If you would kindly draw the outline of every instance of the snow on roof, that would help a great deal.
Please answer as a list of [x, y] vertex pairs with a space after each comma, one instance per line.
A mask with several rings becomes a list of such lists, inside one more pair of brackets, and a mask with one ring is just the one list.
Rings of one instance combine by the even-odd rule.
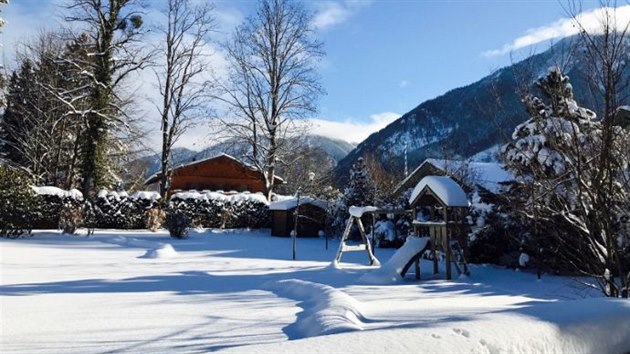
[[[292, 198], [287, 198], [280, 200], [275, 201], [270, 204], [269, 207], [270, 210], [290, 210], [296, 207], [298, 203], [296, 197], [290, 197]], [[306, 196], [305, 197], [301, 197], [299, 201], [299, 205], [313, 205], [322, 209], [326, 209], [328, 205], [326, 201]]]
[[206, 191], [202, 192], [192, 191], [186, 192], [179, 192], [172, 195], [171, 199], [177, 199], [184, 200], [188, 199], [203, 200], [217, 200], [225, 202], [230, 202], [234, 203], [244, 201], [251, 201], [269, 204], [265, 196], [261, 193], [251, 193], [247, 192], [231, 194], [226, 194], [218, 192]]
[[427, 187], [448, 207], [468, 207], [469, 205], [466, 194], [462, 188], [452, 179], [446, 176], [426, 176], [417, 184], [413, 191], [409, 200], [412, 205]]
[[492, 193], [498, 193], [501, 187], [500, 183], [514, 181], [515, 177], [509, 172], [508, 172], [503, 164], [495, 162], [479, 162], [455, 160], [433, 159], [426, 159], [433, 165], [443, 170], [454, 169], [458, 170], [466, 167], [466, 164], [470, 170], [474, 182]]
[[52, 186], [44, 186], [40, 187], [32, 186], [32, 188], [36, 194], [41, 195], [47, 195], [56, 196], [60, 198], [70, 198], [78, 200], [82, 200], [83, 196], [81, 192], [76, 189], [73, 189], [69, 191], [64, 190], [60, 188]]
[[515, 177], [511, 173], [507, 171], [505, 167], [502, 163], [494, 162], [484, 162], [438, 159], [429, 158], [425, 160], [399, 184], [397, 188], [404, 186], [408, 181], [414, 177], [423, 166], [430, 164], [446, 173], [450, 173], [461, 170], [465, 168], [469, 168], [474, 183], [495, 194], [500, 192], [501, 184], [507, 182], [514, 181]]

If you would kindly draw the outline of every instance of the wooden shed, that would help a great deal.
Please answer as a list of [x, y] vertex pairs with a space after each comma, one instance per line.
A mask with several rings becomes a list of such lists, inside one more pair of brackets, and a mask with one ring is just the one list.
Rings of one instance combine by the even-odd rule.
[[[174, 168], [171, 178], [169, 194], [176, 190], [185, 190], [236, 191], [241, 192], [248, 191], [253, 193], [260, 192], [264, 192], [264, 188], [265, 184], [263, 175], [256, 167], [246, 164], [239, 160], [227, 154], [222, 154], [213, 157], [180, 165]], [[156, 173], [148, 179], [145, 183], [147, 185], [158, 183], [161, 177], [161, 173]], [[274, 181], [274, 185], [278, 185], [285, 182], [277, 175]]]
[[[308, 197], [303, 197], [299, 199], [299, 212], [297, 234], [298, 237], [317, 237], [320, 231], [325, 229], [327, 203], [321, 200]], [[269, 207], [272, 217], [272, 228], [271, 232], [272, 236], [289, 237], [292, 230], [294, 229], [295, 211], [298, 205], [297, 198], [290, 198], [280, 201], [272, 202]]]

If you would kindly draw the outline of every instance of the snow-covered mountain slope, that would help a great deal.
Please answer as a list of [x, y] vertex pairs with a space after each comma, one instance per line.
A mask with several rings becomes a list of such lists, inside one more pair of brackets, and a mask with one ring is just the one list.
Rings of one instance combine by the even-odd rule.
[[[559, 66], [570, 76], [576, 98], [581, 105], [597, 111], [598, 106], [594, 100], [586, 80], [586, 66], [580, 50], [572, 50], [577, 39], [569, 38], [559, 42], [546, 51], [499, 70], [470, 85], [452, 90], [439, 97], [423, 102], [383, 129], [371, 135], [336, 166], [337, 181], [343, 184], [353, 163], [361, 156], [371, 155], [380, 159], [386, 169], [401, 175], [404, 168], [404, 152], [407, 148], [408, 166], [413, 168], [427, 158], [437, 158], [458, 159], [470, 157], [504, 142], [511, 134], [515, 126], [528, 117], [517, 90], [525, 84], [532, 90], [536, 91], [532, 86], [534, 80], [545, 73], [552, 66]], [[626, 74], [630, 80], [630, 73]]]

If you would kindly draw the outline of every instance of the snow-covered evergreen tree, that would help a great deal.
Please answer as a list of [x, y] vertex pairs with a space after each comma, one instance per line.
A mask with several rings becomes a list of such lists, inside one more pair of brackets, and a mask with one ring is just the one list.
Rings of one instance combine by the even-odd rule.
[[[609, 296], [619, 296], [628, 286], [630, 279], [626, 279], [630, 264], [624, 261], [622, 255], [628, 253], [628, 242], [616, 228], [613, 215], [622, 214], [627, 215], [627, 183], [623, 181], [627, 173], [629, 156], [623, 147], [628, 141], [628, 134], [619, 127], [611, 126], [597, 120], [594, 112], [578, 105], [573, 97], [572, 87], [567, 76], [554, 66], [547, 74], [536, 82], [545, 99], [529, 95], [523, 99], [531, 119], [516, 127], [511, 142], [502, 147], [502, 156], [507, 166], [518, 178], [520, 186], [512, 191], [512, 202], [522, 207], [513, 209], [530, 223], [531, 233], [528, 242], [540, 260], [544, 261], [553, 258], [556, 267], [560, 264], [570, 270], [596, 278], [605, 294]], [[603, 169], [598, 163], [604, 154], [614, 154], [616, 164]], [[615, 139], [603, 139], [605, 128], [614, 130]]]
[[525, 97], [523, 101], [530, 115], [530, 119], [516, 127], [512, 137], [513, 141], [504, 146], [502, 150], [505, 161], [509, 168], [521, 175], [536, 175], [542, 178], [551, 178], [565, 174], [573, 168], [592, 159], [601, 136], [601, 125], [593, 120], [597, 117], [594, 112], [583, 107], [579, 107], [573, 98], [573, 92], [568, 76], [563, 75], [558, 67], [552, 67], [546, 76], [538, 80], [537, 85], [548, 100], [546, 102], [530, 94]]
[[374, 197], [376, 188], [370, 176], [363, 157], [359, 157], [350, 171], [350, 177], [349, 182], [344, 192], [347, 206], [363, 206], [372, 205], [374, 202]]

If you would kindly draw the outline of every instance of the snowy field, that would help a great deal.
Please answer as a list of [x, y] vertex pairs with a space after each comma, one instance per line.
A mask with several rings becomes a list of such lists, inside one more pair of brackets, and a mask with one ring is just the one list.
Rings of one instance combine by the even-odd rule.
[[436, 352], [501, 353], [561, 352], [568, 353], [630, 353], [630, 302], [626, 300], [604, 299], [567, 278], [546, 276], [539, 282], [533, 274], [484, 266], [471, 266], [471, 277], [449, 281], [431, 278], [431, 263], [423, 263], [423, 280], [382, 278], [394, 251], [377, 249], [376, 254], [384, 268], [368, 267], [366, 253], [345, 254], [340, 269], [330, 266], [338, 245], [334, 240], [326, 251], [323, 239], [298, 239], [297, 261], [291, 260], [291, 239], [270, 237], [268, 230], [254, 231], [215, 231], [193, 232], [188, 240], [172, 240], [166, 233], [102, 231], [91, 237], [69, 237], [50, 232], [36, 232], [34, 237], [16, 240], [0, 239], [0, 352], [7, 353], [209, 352], [220, 351], [251, 353], [346, 352], [367, 353]]

